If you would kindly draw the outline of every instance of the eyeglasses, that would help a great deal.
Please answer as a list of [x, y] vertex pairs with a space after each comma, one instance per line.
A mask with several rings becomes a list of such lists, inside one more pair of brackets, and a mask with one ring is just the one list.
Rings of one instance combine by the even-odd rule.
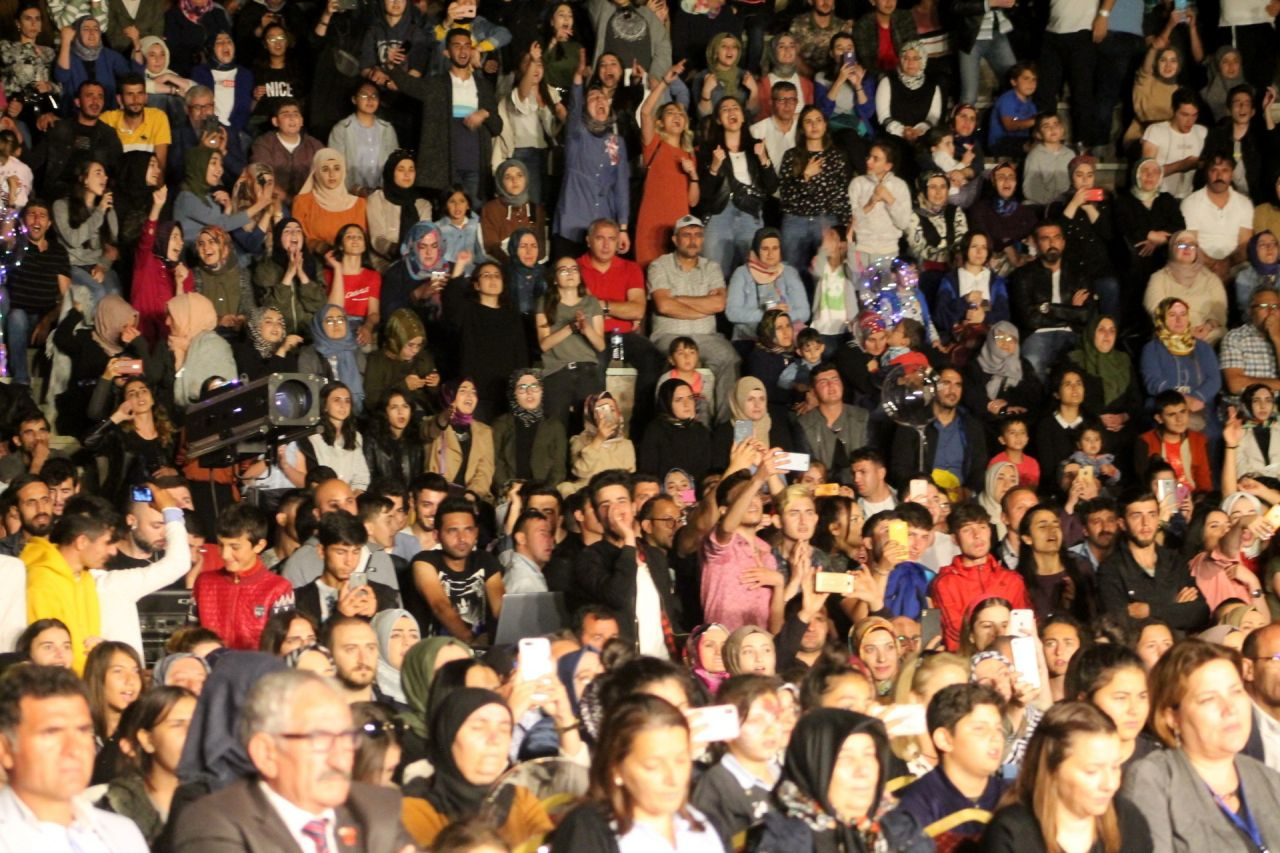
[[530, 383], [519, 384], [515, 386], [516, 393], [525, 393], [535, 391], [541, 389], [542, 387], [541, 383], [536, 382]]
[[358, 100], [366, 101], [375, 101], [379, 100], [379, 96], [374, 93], [361, 93], [357, 96]]
[[1016, 343], [1018, 339], [1014, 336], [1007, 334], [997, 334], [995, 337], [995, 341], [1001, 343]]
[[580, 272], [577, 266], [567, 266], [565, 267], [558, 267], [555, 271], [556, 275], [563, 277]]
[[1262, 310], [1267, 311], [1280, 310], [1280, 303], [1259, 303], [1252, 305], [1252, 310]]
[[283, 43], [287, 41], [287, 36], [272, 36], [266, 40], [268, 44], [276, 44]]
[[328, 317], [324, 319], [324, 325], [331, 326], [346, 325], [347, 321], [345, 317], [334, 316], [332, 317]]
[[321, 754], [331, 752], [336, 745], [345, 748], [355, 749], [360, 730], [348, 730], [339, 732], [318, 731], [299, 733], [278, 733], [274, 736], [290, 741], [302, 741], [307, 743], [313, 753]]
[[1194, 243], [1183, 242], [1179, 242], [1175, 244], [1175, 248], [1179, 250], [1193, 250], [1198, 248], [1198, 245]]

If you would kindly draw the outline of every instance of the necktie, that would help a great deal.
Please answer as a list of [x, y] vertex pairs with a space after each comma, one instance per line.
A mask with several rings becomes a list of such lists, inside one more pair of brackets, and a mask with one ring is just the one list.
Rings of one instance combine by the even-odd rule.
[[322, 818], [309, 821], [302, 827], [302, 834], [312, 841], [315, 847], [315, 853], [330, 853], [327, 835], [327, 819]]

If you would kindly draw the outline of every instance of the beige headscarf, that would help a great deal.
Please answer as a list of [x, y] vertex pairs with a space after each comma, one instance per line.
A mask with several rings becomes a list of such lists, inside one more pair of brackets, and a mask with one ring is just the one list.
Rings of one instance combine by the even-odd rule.
[[216, 310], [211, 300], [199, 293], [191, 292], [177, 295], [168, 301], [166, 309], [170, 319], [171, 329], [168, 339], [169, 348], [173, 355], [175, 370], [180, 370], [183, 366], [191, 343], [198, 335], [215, 329], [218, 321]]
[[[346, 183], [347, 164], [342, 154], [337, 150], [330, 148], [322, 148], [314, 155], [310, 174], [301, 188], [299, 194], [311, 193], [320, 208], [333, 212], [343, 212], [349, 210], [358, 203], [358, 198], [348, 191]], [[337, 186], [332, 189], [322, 187], [316, 177], [322, 165], [335, 160], [341, 166], [341, 176]]]
[[95, 312], [92, 338], [109, 356], [114, 357], [123, 351], [122, 333], [125, 327], [138, 324], [139, 312], [122, 297], [116, 294], [108, 294], [99, 301]]
[[[733, 421], [743, 420], [750, 421], [746, 413], [746, 402], [750, 393], [755, 390], [759, 390], [767, 396], [767, 392], [763, 383], [759, 378], [748, 376], [738, 379], [730, 405]], [[770, 446], [771, 419], [767, 411], [760, 420], [752, 421], [753, 427], [753, 437], [763, 443], [766, 447]]]

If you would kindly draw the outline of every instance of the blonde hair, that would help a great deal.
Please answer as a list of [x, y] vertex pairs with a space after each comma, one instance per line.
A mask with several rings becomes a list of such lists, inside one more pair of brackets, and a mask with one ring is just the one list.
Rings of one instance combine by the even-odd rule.
[[682, 104], [676, 101], [671, 101], [657, 108], [654, 112], [655, 121], [660, 121], [666, 112], [672, 109], [677, 110], [686, 117], [685, 127], [680, 135], [677, 146], [686, 153], [693, 153], [693, 136], [692, 124]]

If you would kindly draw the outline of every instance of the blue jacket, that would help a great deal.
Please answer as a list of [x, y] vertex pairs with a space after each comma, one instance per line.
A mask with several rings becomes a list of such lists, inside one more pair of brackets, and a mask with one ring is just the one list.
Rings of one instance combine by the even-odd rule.
[[[962, 320], [967, 307], [966, 301], [959, 297], [958, 271], [950, 270], [942, 277], [935, 299], [935, 317], [938, 334], [943, 342], [950, 343], [953, 339], [952, 328]], [[1011, 316], [1006, 278], [992, 273], [989, 285], [991, 296], [986, 322], [989, 326], [1000, 321], [1011, 321]]]
[[554, 232], [568, 240], [583, 240], [589, 224], [598, 218], [611, 218], [624, 225], [630, 223], [630, 170], [625, 139], [617, 133], [611, 131], [599, 137], [591, 133], [584, 123], [584, 93], [581, 84], [571, 88], [565, 137], [565, 174], [554, 223]]
[[[105, 91], [105, 101], [104, 110], [117, 109], [117, 78], [130, 72], [141, 71], [141, 67], [134, 64], [127, 60], [119, 53], [104, 46], [95, 63], [95, 79], [102, 84]], [[75, 99], [80, 85], [90, 78], [83, 61], [72, 53], [70, 57], [70, 69], [62, 69], [55, 60], [53, 68], [54, 81], [61, 85], [64, 96], [62, 100], [62, 115], [70, 117], [76, 115]]]
[[772, 286], [758, 286], [746, 265], [741, 266], [731, 275], [726, 296], [725, 317], [735, 325], [733, 340], [755, 340], [758, 325], [764, 314], [762, 299], [785, 302], [789, 309], [789, 316], [794, 324], [808, 323], [811, 313], [810, 303], [802, 280], [794, 267], [784, 263], [782, 272], [776, 284], [781, 294], [780, 301]]
[[[1179, 390], [1185, 394], [1189, 394], [1211, 405], [1222, 387], [1221, 371], [1218, 360], [1211, 347], [1203, 341], [1196, 340], [1194, 352], [1185, 356], [1175, 356], [1158, 340], [1150, 340], [1141, 353], [1140, 370], [1146, 394], [1151, 398], [1165, 390]], [[1213, 419], [1211, 408], [1206, 408], [1206, 415]]]
[[[254, 79], [251, 71], [243, 65], [237, 65], [234, 82], [235, 96], [229, 123], [235, 131], [245, 131], [253, 108], [253, 97]], [[194, 82], [208, 87], [216, 93], [217, 87], [214, 81], [212, 68], [206, 63], [192, 69], [191, 78]]]

